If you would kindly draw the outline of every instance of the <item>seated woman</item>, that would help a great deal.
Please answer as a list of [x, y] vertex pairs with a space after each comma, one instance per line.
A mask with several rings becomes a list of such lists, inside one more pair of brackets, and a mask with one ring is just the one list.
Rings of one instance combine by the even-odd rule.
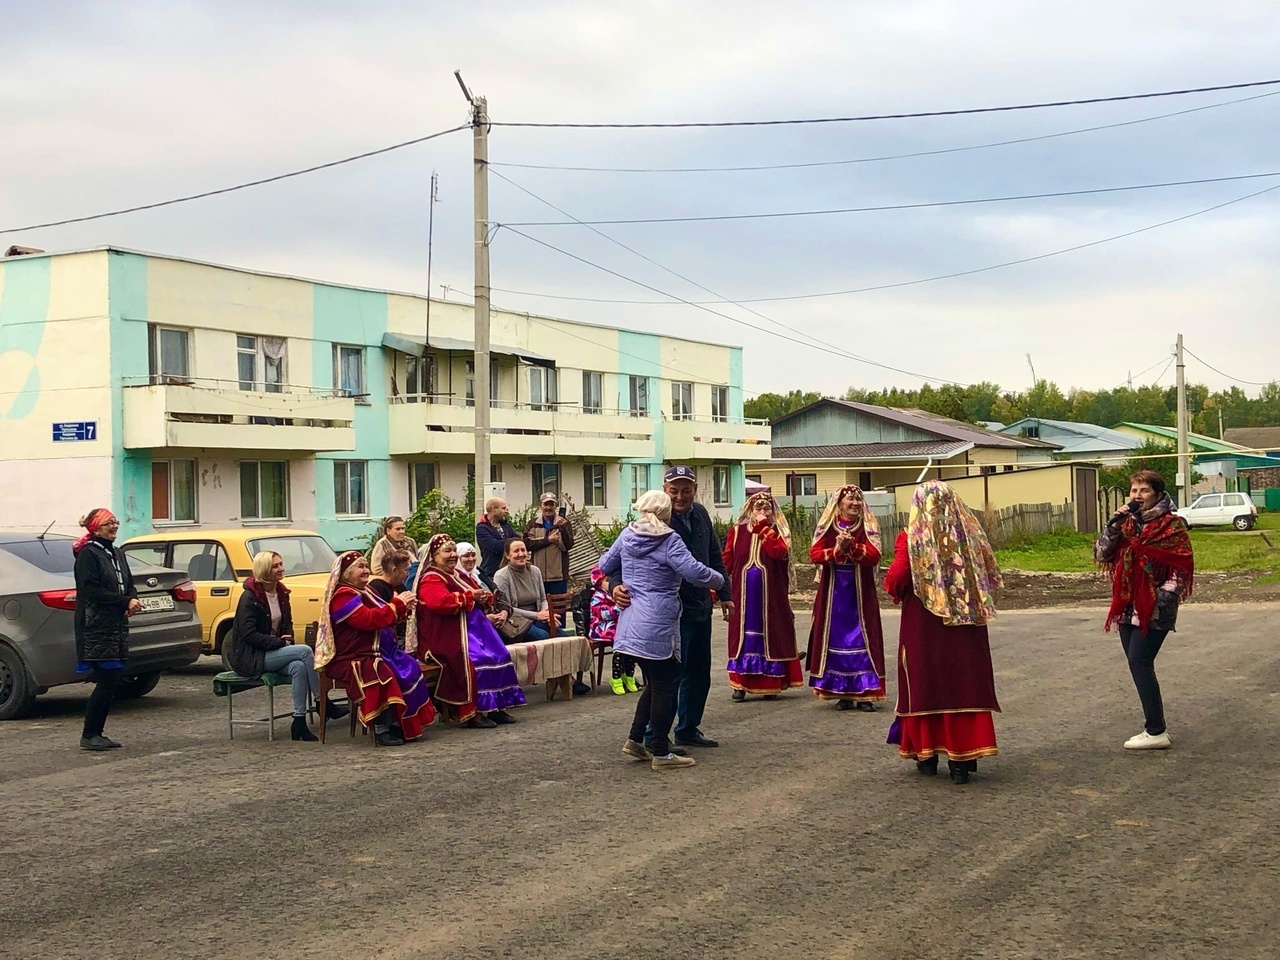
[[399, 650], [395, 639], [394, 624], [403, 620], [415, 603], [411, 593], [399, 593], [387, 604], [368, 587], [370, 573], [367, 560], [354, 550], [335, 558], [321, 610], [315, 657], [316, 667], [343, 684], [362, 724], [372, 728], [380, 745], [396, 746], [421, 736], [424, 727], [434, 721], [435, 714], [419, 664], [413, 657]]
[[[489, 588], [483, 582], [478, 568], [479, 558], [478, 550], [472, 543], [460, 542], [456, 544], [458, 556], [458, 564], [455, 571], [459, 579], [469, 588], [483, 590], [488, 592]], [[509, 604], [504, 602], [500, 603], [495, 602], [486, 609], [486, 617], [506, 640], [509, 632], [515, 637], [514, 626], [508, 627], [512, 610]]]
[[498, 594], [513, 607], [512, 618], [520, 632], [507, 640], [535, 641], [562, 635], [550, 609], [541, 572], [531, 561], [527, 545], [520, 538], [505, 542], [502, 566], [495, 575], [494, 579]]
[[458, 721], [471, 728], [488, 728], [517, 722], [505, 709], [527, 703], [508, 650], [486, 614], [486, 606], [493, 599], [488, 590], [471, 586], [457, 574], [458, 555], [455, 543], [447, 533], [434, 535], [420, 552], [418, 581], [414, 592], [418, 605], [407, 631], [406, 643], [417, 655], [440, 666], [441, 674], [434, 695]]
[[[311, 647], [294, 642], [289, 591], [281, 581], [284, 574], [284, 564], [280, 554], [264, 551], [254, 555], [252, 563], [252, 575], [244, 581], [228, 642], [227, 659], [232, 669], [246, 678], [259, 679], [266, 670], [282, 672], [290, 675], [293, 705], [292, 741], [316, 742], [318, 738], [308, 729], [307, 714], [309, 693], [319, 703], [321, 694]], [[327, 705], [326, 720], [341, 719], [348, 711], [334, 702]]]
[[[369, 581], [369, 587], [385, 603], [390, 603], [395, 595], [408, 590], [406, 584], [414, 559], [413, 554], [406, 550], [395, 549], [384, 553], [381, 559], [382, 573], [371, 577]], [[404, 650], [406, 622], [402, 620], [395, 625], [395, 631], [398, 647]]]

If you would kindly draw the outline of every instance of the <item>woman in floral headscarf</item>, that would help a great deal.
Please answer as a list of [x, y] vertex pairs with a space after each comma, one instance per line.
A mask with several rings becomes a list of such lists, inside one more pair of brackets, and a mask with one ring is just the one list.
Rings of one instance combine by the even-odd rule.
[[855, 485], [842, 486], [831, 498], [816, 528], [809, 556], [820, 572], [808, 650], [809, 684], [819, 699], [836, 700], [836, 709], [874, 711], [873, 703], [885, 699], [883, 638], [875, 575], [881, 558], [879, 524], [867, 507], [863, 491]]
[[727, 534], [722, 558], [731, 582], [732, 595], [742, 599], [730, 614], [728, 644], [729, 660], [727, 668], [734, 701], [743, 701], [749, 692], [774, 700], [780, 691], [803, 683], [803, 674], [798, 656], [793, 613], [789, 605], [791, 535], [788, 526], [771, 494], [760, 492], [749, 498], [737, 523]]
[[1000, 575], [991, 546], [978, 523], [959, 496], [943, 481], [931, 481], [920, 486], [914, 494], [908, 526], [897, 538], [894, 560], [886, 576], [886, 590], [902, 607], [896, 716], [887, 741], [898, 745], [901, 757], [915, 760], [920, 773], [936, 774], [939, 753], [947, 754], [951, 778], [958, 784], [967, 783], [980, 757], [994, 756], [997, 750], [992, 714], [998, 710], [986, 624], [996, 616], [994, 595], [1000, 586]]
[[413, 591], [419, 603], [411, 619], [406, 637], [407, 645], [425, 660], [430, 659], [442, 668], [435, 696], [458, 721], [471, 728], [489, 728], [518, 722], [506, 710], [526, 703], [509, 650], [486, 612], [493, 602], [493, 593], [458, 574], [458, 547], [447, 533], [434, 535], [420, 551], [419, 575]]
[[421, 736], [424, 727], [434, 721], [435, 713], [418, 661], [398, 648], [394, 627], [415, 603], [411, 593], [399, 593], [386, 603], [369, 588], [370, 570], [367, 560], [357, 551], [346, 552], [335, 559], [322, 605], [314, 666], [343, 684], [362, 724], [373, 729], [379, 745], [396, 746]]

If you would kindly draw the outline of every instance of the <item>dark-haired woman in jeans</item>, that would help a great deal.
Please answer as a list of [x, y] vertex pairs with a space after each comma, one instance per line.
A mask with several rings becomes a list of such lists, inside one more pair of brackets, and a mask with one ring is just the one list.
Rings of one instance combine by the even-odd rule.
[[1142, 704], [1145, 719], [1144, 730], [1124, 743], [1126, 750], [1168, 749], [1171, 745], [1164, 717], [1162, 697], [1153, 663], [1167, 635], [1175, 629], [1179, 601], [1191, 593], [1194, 565], [1192, 549], [1185, 521], [1178, 517], [1161, 475], [1145, 469], [1131, 475], [1130, 502], [1109, 519], [1095, 547], [1095, 559], [1107, 568], [1113, 583], [1112, 601], [1104, 628], [1108, 631], [1117, 624], [1128, 665]]

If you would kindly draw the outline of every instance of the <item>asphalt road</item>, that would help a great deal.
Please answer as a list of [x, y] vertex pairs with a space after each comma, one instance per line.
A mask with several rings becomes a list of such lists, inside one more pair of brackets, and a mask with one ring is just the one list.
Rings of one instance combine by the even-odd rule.
[[1001, 751], [967, 787], [921, 777], [884, 742], [891, 711], [838, 713], [802, 691], [736, 705], [717, 670], [704, 730], [724, 743], [688, 772], [657, 774], [618, 755], [634, 700], [609, 694], [549, 704], [535, 693], [516, 726], [485, 731], [432, 728], [423, 743], [376, 752], [337, 723], [329, 745], [271, 742], [255, 731], [227, 741], [223, 705], [210, 694], [211, 660], [164, 679], [152, 696], [117, 709], [107, 728], [127, 749], [97, 756], [75, 748], [86, 688], [68, 688], [42, 699], [36, 718], [0, 726], [0, 958], [89, 958], [720, 958], [794, 956], [833, 958], [1273, 958], [1279, 955], [1280, 808], [1278, 604], [1189, 608], [1158, 661], [1175, 749], [1165, 753], [1127, 754], [1119, 745], [1141, 727], [1141, 714], [1114, 636], [1100, 633], [1101, 608], [1007, 614], [993, 627]]

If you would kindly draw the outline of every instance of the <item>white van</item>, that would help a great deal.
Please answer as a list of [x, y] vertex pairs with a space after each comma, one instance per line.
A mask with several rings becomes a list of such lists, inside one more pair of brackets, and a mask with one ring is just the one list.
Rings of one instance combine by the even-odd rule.
[[1242, 493], [1204, 494], [1188, 507], [1177, 510], [1179, 514], [1189, 526], [1202, 526], [1231, 525], [1242, 531], [1251, 529], [1256, 524], [1257, 508], [1248, 495]]

